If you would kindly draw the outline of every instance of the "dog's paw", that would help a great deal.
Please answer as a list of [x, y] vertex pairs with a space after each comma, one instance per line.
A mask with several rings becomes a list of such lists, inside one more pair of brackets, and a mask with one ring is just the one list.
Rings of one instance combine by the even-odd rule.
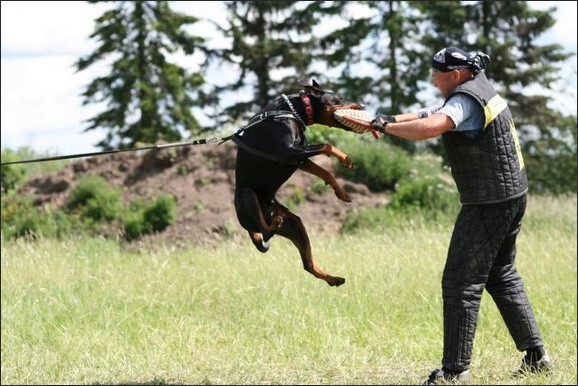
[[341, 200], [346, 202], [350, 202], [352, 201], [348, 194], [341, 186], [338, 186], [334, 188], [334, 191], [337, 197]]
[[348, 194], [344, 191], [335, 191], [336, 196], [342, 201], [347, 202], [352, 202], [352, 201]]
[[268, 241], [263, 240], [263, 235], [260, 233], [251, 233], [250, 236], [251, 236], [251, 240], [256, 248], [260, 251], [260, 252], [265, 253], [268, 251], [270, 246]]
[[340, 160], [341, 165], [348, 169], [351, 169], [353, 165], [353, 163], [350, 157], [346, 155], [345, 157], [340, 159], [339, 162]]
[[345, 283], [345, 279], [340, 277], [330, 277], [327, 281], [327, 283], [331, 286], [340, 286]]

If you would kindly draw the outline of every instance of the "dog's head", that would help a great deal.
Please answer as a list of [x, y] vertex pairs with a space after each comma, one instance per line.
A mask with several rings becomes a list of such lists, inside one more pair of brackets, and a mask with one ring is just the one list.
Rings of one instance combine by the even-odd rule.
[[351, 131], [351, 129], [337, 121], [334, 116], [335, 111], [341, 109], [348, 109], [363, 110], [362, 104], [346, 101], [337, 94], [328, 90], [323, 90], [319, 84], [313, 79], [311, 85], [301, 81], [299, 84], [305, 88], [300, 93], [301, 99], [306, 111], [308, 125], [316, 123], [339, 128], [344, 130]]

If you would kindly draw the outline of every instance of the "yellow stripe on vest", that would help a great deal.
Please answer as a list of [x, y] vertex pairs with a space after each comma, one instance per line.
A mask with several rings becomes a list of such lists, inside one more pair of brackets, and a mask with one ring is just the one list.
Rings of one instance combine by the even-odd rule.
[[496, 95], [490, 99], [484, 109], [485, 119], [485, 123], [484, 127], [491, 123], [499, 114], [507, 108], [507, 102], [503, 98], [498, 95]]
[[524, 169], [525, 167], [523, 158], [521, 148], [518, 137], [514, 122], [511, 119], [509, 129], [512, 136], [514, 140], [518, 161], [520, 166], [520, 170]]

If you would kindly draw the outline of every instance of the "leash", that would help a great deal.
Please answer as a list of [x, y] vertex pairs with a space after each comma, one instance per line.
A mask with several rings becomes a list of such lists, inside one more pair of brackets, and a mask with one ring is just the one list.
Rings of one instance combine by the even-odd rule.
[[158, 149], [205, 144], [212, 144], [216, 143], [220, 144], [232, 138], [232, 135], [223, 138], [215, 137], [211, 137], [189, 141], [155, 145], [135, 148], [123, 149], [119, 149], [97, 152], [75, 154], [41, 158], [24, 160], [6, 162], [2, 162], [1, 165], [20, 164], [38, 162], [79, 158], [101, 155], [114, 154], [123, 152]]
[[[296, 119], [302, 126], [305, 130], [307, 126], [297, 113], [286, 94], [282, 94], [282, 96], [292, 112], [279, 110], [271, 111], [267, 111], [256, 115], [250, 119], [249, 124], [243, 127], [233, 134], [225, 137], [210, 137], [189, 141], [164, 144], [147, 146], [143, 147], [124, 149], [119, 149], [97, 152], [83, 153], [50, 157], [4, 162], [0, 163], [1, 166], [8, 165], [50, 161], [89, 157], [103, 155], [114, 154], [124, 152], [159, 149], [205, 144], [213, 144], [218, 143], [219, 145], [231, 139], [238, 139], [233, 141], [244, 148], [246, 145], [242, 145], [238, 138], [247, 129], [263, 120], [270, 118], [289, 118]], [[301, 97], [305, 104], [309, 121], [310, 121], [311, 109], [308, 98], [304, 101], [303, 94]], [[263, 152], [260, 156], [267, 158], [272, 157]], [[255, 148], [251, 150], [255, 153]]]

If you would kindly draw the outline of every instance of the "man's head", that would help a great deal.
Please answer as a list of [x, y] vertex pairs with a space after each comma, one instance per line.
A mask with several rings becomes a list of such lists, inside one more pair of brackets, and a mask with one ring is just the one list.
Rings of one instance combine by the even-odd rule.
[[476, 74], [484, 70], [490, 65], [491, 61], [490, 57], [486, 54], [481, 52], [468, 52], [455, 46], [451, 46], [442, 49], [433, 56], [431, 66], [432, 68], [441, 72], [446, 72], [458, 69], [470, 69]]
[[433, 83], [440, 91], [443, 97], [447, 97], [452, 89], [474, 75], [484, 70], [490, 62], [489, 56], [481, 52], [471, 53], [452, 45], [439, 51], [433, 56], [431, 65], [432, 69], [432, 79]]

